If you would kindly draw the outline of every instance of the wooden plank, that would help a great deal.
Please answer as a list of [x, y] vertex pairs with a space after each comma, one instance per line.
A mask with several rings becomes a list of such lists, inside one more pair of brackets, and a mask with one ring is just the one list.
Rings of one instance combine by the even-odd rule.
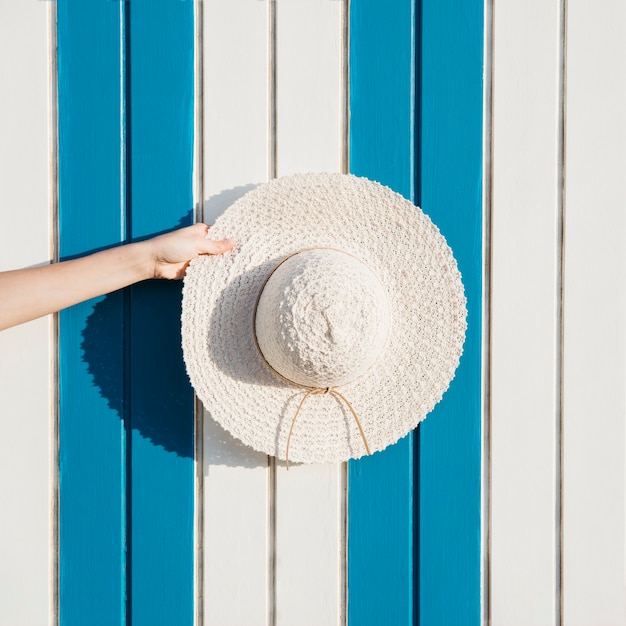
[[[130, 387], [129, 407], [132, 436], [129, 449], [131, 510], [129, 543], [132, 553], [129, 618], [135, 626], [158, 624], [192, 624], [194, 620], [194, 399], [182, 359], [180, 328], [181, 282], [147, 281], [130, 289], [128, 317], [129, 331], [127, 383]], [[130, 28], [127, 32], [127, 118], [126, 139], [129, 179], [130, 237], [134, 240], [193, 222], [193, 197], [194, 41], [193, 4], [168, 0], [135, 0], [127, 5]]]
[[626, 7], [619, 2], [588, 3], [572, 0], [567, 3], [566, 106], [566, 149], [564, 290], [563, 404], [563, 623], [574, 626], [590, 624], [616, 625], [626, 623], [625, 556], [626, 495], [625, 472], [625, 421], [626, 340], [624, 321], [626, 314], [626, 224], [624, 176], [626, 165], [626, 86], [622, 77], [626, 74]]
[[[94, 623], [125, 623], [126, 552], [125, 461], [125, 403], [123, 379], [123, 296], [120, 292], [70, 308], [60, 314], [59, 348], [60, 524], [59, 600], [61, 624]], [[65, 258], [121, 242], [125, 236], [124, 178], [122, 173], [123, 123], [121, 79], [124, 74], [121, 47], [125, 3], [77, 3], [61, 0], [57, 4], [59, 76], [59, 216], [61, 258]]]
[[493, 624], [540, 626], [559, 623], [559, 510], [560, 334], [560, 158], [561, 2], [537, 0], [524, 3], [504, 3], [494, 13], [493, 70], [493, 157], [491, 313], [491, 454], [490, 582], [490, 618]]
[[419, 456], [419, 619], [422, 624], [480, 624], [482, 617], [481, 599], [482, 533], [481, 509], [482, 445], [482, 343], [483, 267], [482, 248], [483, 202], [482, 191], [483, 169], [483, 1], [422, 0], [421, 57], [420, 199], [422, 207], [438, 226], [454, 252], [463, 278], [468, 307], [468, 327], [463, 355], [454, 380], [440, 403], [420, 427]]
[[[415, 47], [416, 7], [412, 0], [394, 2], [381, 11], [379, 4], [370, 0], [352, 0], [350, 11], [350, 172], [382, 182], [409, 199], [414, 199], [415, 155]], [[412, 433], [383, 452], [348, 464], [348, 624], [363, 626], [391, 623], [402, 626], [414, 624], [414, 437]]]
[[[268, 52], [268, 4], [257, 0], [209, 0], [202, 3], [204, 29], [202, 39], [204, 78], [203, 117], [203, 220], [210, 224], [238, 197], [254, 185], [266, 181], [269, 173]], [[203, 585], [203, 610], [205, 626], [258, 626], [269, 623], [271, 593], [269, 523], [270, 510], [268, 457], [241, 444], [225, 431], [205, 411], [203, 448], [204, 464]]]
[[[343, 149], [342, 132], [344, 87], [343, 82], [342, 2], [329, 2], [325, 0], [290, 0], [276, 2], [276, 174], [280, 176], [296, 172], [319, 171], [340, 171]], [[275, 594], [275, 624], [279, 626], [340, 625], [343, 614], [343, 545], [342, 529], [343, 473], [341, 464], [294, 466], [288, 471], [282, 463], [276, 465]]]
[[276, 30], [277, 118], [276, 125], [277, 175], [282, 176], [297, 172], [340, 171], [343, 147], [343, 105], [345, 94], [343, 71], [342, 1], [312, 0], [279, 0], [276, 4]]
[[[3, 626], [48, 623], [53, 601], [52, 549], [50, 543], [52, 524], [53, 425], [50, 386], [53, 376], [51, 349], [53, 338], [51, 319], [44, 318], [0, 333], [0, 499], [2, 503], [2, 532], [0, 536], [0, 587], [2, 591], [0, 622]], [[53, 65], [50, 42], [48, 17], [54, 5], [47, 3], [1, 3], [0, 8], [0, 79], [4, 88], [0, 104], [0, 229], [0, 271], [48, 263], [51, 257], [50, 133], [53, 127], [49, 123], [51, 95], [49, 91], [49, 72]]]
[[342, 574], [343, 536], [342, 527], [343, 485], [342, 466], [338, 464], [304, 465], [291, 465], [288, 473], [282, 462], [276, 469], [276, 604], [275, 614], [277, 626], [306, 626], [316, 624], [332, 626], [342, 624], [345, 608], [343, 604]]

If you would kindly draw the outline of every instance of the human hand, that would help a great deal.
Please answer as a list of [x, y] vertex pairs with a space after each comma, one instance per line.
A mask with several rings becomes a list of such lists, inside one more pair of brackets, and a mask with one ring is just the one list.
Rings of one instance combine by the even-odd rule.
[[149, 246], [149, 277], [155, 278], [176, 279], [183, 278], [187, 267], [191, 259], [201, 254], [221, 254], [234, 248], [235, 242], [229, 239], [216, 241], [206, 238], [210, 227], [202, 223], [198, 223], [191, 226], [179, 229], [143, 242]]

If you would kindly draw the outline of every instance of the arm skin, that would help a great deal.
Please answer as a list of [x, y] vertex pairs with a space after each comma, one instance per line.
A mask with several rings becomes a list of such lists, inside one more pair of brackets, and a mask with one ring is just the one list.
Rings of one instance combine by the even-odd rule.
[[233, 248], [234, 242], [230, 240], [214, 241], [206, 238], [209, 228], [206, 224], [196, 224], [145, 241], [124, 245], [103, 251], [81, 258], [39, 267], [0, 272], [0, 330], [46, 315], [91, 298], [111, 292], [140, 281], [152, 278], [179, 279], [183, 277], [190, 260], [200, 254], [221, 254]]

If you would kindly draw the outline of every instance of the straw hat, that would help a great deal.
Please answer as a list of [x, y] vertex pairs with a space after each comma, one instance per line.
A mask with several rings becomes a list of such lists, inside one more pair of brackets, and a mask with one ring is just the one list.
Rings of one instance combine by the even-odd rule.
[[429, 218], [409, 201], [380, 184], [347, 174], [296, 174], [259, 186], [230, 206], [209, 231], [212, 238], [232, 237], [239, 245], [224, 256], [198, 257], [188, 267], [183, 294], [182, 327], [184, 357], [192, 384], [207, 410], [229, 433], [257, 450], [284, 459], [301, 462], [338, 462], [382, 450], [408, 433], [431, 411], [449, 385], [460, 360], [466, 327], [466, 304], [461, 278], [449, 246]]

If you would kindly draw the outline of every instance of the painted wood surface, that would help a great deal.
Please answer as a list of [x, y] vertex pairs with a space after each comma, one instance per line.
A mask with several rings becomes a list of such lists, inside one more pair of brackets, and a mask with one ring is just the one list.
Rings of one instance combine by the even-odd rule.
[[[71, 308], [60, 315], [60, 623], [144, 624], [193, 622], [194, 533], [193, 396], [183, 369], [179, 329], [180, 285], [150, 282]], [[59, 111], [60, 239], [62, 257], [68, 257], [192, 222], [193, 74], [193, 6], [165, 1], [159, 2], [59, 4]]]
[[[0, 525], [0, 625], [5, 626], [24, 624], [47, 624], [52, 608], [53, 597], [52, 490], [51, 471], [53, 464], [53, 406], [50, 385], [53, 375], [53, 326], [51, 318], [43, 318], [0, 333]], [[50, 105], [53, 100], [49, 81], [52, 65], [49, 19], [55, 14], [50, 3], [0, 3], [0, 80], [2, 87], [0, 104], [0, 271], [49, 263], [52, 255], [52, 194]]]
[[481, 620], [482, 560], [481, 546], [482, 402], [483, 380], [482, 344], [483, 264], [483, 190], [483, 2], [422, 0], [420, 61], [421, 71], [419, 186], [418, 202], [439, 228], [454, 252], [463, 280], [467, 299], [468, 323], [464, 352], [454, 379], [440, 403], [419, 429], [419, 620], [423, 624], [479, 624]]
[[561, 2], [538, 0], [534, 2], [499, 4], [494, 12], [493, 69], [492, 237], [491, 276], [491, 409], [490, 584], [489, 591], [491, 623], [498, 626], [513, 625], [541, 626], [558, 623], [560, 586], [559, 579], [560, 352], [561, 214], [561, 71], [562, 57]]
[[[130, 288], [129, 298], [127, 360], [127, 382], [130, 386], [129, 417], [132, 438], [130, 442], [130, 503], [132, 583], [127, 594], [131, 600], [130, 616], [133, 626], [159, 624], [192, 624], [194, 619], [194, 399], [182, 359], [180, 328], [181, 285], [177, 282], [149, 281]], [[127, 91], [126, 96], [127, 204], [130, 214], [129, 235], [132, 240], [193, 223], [193, 202], [194, 28], [192, 3], [167, 0], [134, 0], [127, 4]]]
[[626, 623], [625, 556], [625, 512], [626, 486], [625, 443], [626, 313], [626, 192], [623, 175], [626, 168], [626, 83], [625, 5], [618, 2], [587, 3], [576, 0], [567, 1], [565, 189], [563, 399], [563, 623], [574, 626], [596, 624], [609, 626]]
[[[276, 175], [282, 176], [296, 172], [337, 171], [341, 170], [344, 79], [342, 72], [342, 3], [323, 0], [279, 0], [276, 4]], [[343, 612], [343, 508], [344, 472], [341, 464], [294, 465], [287, 471], [282, 462], [276, 464], [276, 534], [275, 625], [280, 626], [340, 625]]]
[[[209, 0], [202, 4], [204, 26], [201, 50], [204, 70], [203, 105], [200, 126], [203, 131], [203, 220], [210, 224], [235, 200], [252, 187], [267, 180], [270, 172], [269, 155], [269, 82], [268, 63], [269, 35], [267, 3], [254, 0], [234, 3], [230, 0]], [[260, 626], [269, 623], [272, 598], [273, 573], [270, 565], [273, 546], [270, 520], [274, 512], [269, 495], [273, 488], [268, 457], [244, 446], [218, 425], [207, 411], [204, 416], [203, 525], [203, 596], [199, 602], [206, 626]]]
[[355, 624], [375, 624], [390, 620], [398, 624], [478, 624], [481, 619], [481, 464], [482, 376], [481, 347], [482, 289], [482, 99], [483, 3], [422, 2], [418, 9], [411, 2], [398, 3], [381, 13], [375, 3], [362, 2], [351, 4], [351, 171], [382, 181], [422, 205], [447, 238], [458, 259], [468, 298], [469, 326], [464, 355], [456, 378], [441, 404], [421, 426], [415, 444], [411, 435], [383, 454], [351, 464], [349, 479], [349, 621]]
[[[352, 0], [350, 11], [350, 172], [376, 180], [413, 200], [415, 191], [415, 30], [416, 8], [412, 0], [393, 3], [381, 11], [377, 3], [366, 0]], [[387, 450], [348, 464], [348, 624], [358, 626], [391, 623], [401, 626], [414, 624], [416, 583], [414, 543], [415, 481], [414, 437], [412, 433]]]
[[[126, 431], [124, 425], [125, 402], [123, 377], [124, 297], [121, 291], [111, 297], [96, 299], [61, 312], [59, 319], [59, 471], [60, 475], [59, 518], [59, 623], [71, 625], [80, 623], [109, 624], [124, 623], [126, 579]], [[124, 63], [121, 53], [124, 22], [124, 3], [74, 3], [63, 0], [57, 2], [58, 24], [59, 223], [61, 259], [119, 243], [125, 239], [126, 219], [123, 149], [123, 110], [122, 103]], [[96, 384], [96, 378], [108, 384], [105, 392]]]

